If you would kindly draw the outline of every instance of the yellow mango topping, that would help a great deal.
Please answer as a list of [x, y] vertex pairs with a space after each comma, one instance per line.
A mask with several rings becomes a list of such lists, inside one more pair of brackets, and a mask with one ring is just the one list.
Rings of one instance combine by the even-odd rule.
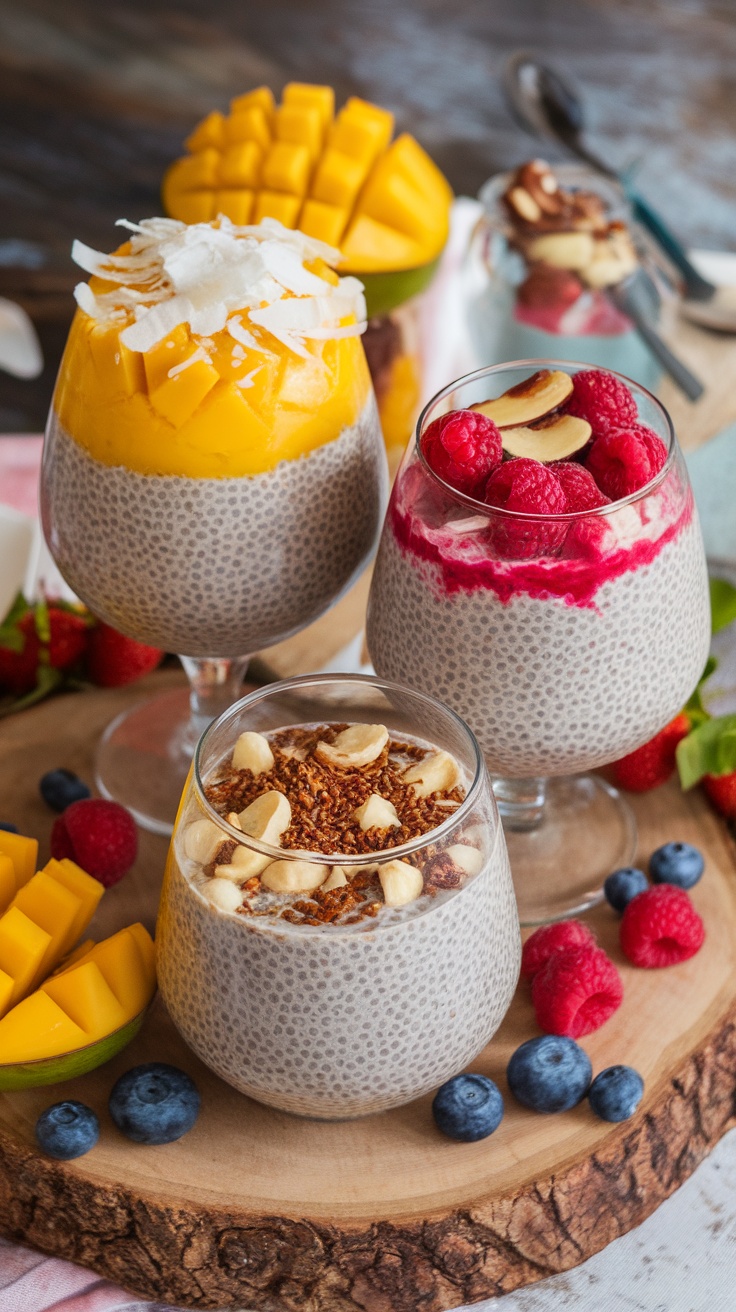
[[14, 897], [16, 890], [16, 883], [14, 866], [9, 856], [0, 854], [0, 912], [4, 911], [8, 906]]
[[21, 887], [30, 880], [36, 870], [38, 853], [38, 840], [18, 834], [0, 830], [0, 855], [9, 857], [13, 864], [15, 873], [16, 889]]
[[89, 1037], [48, 994], [42, 991], [37, 991], [15, 1006], [0, 1022], [0, 1064], [36, 1060], [61, 1055], [76, 1048], [82, 1047], [91, 1041]]
[[[281, 106], [275, 107], [269, 88], [260, 88], [232, 102], [229, 118], [210, 113], [185, 142], [189, 154], [174, 162], [165, 175], [162, 192], [166, 213], [189, 224], [224, 214], [236, 223], [257, 222], [268, 215], [331, 245], [340, 242], [346, 272], [387, 272], [417, 268], [436, 260], [447, 239], [452, 192], [445, 178], [414, 138], [405, 133], [391, 144], [394, 118], [388, 111], [352, 96], [334, 119], [334, 92], [328, 87], [291, 83], [285, 87]], [[237, 164], [231, 149], [235, 140], [252, 148]], [[239, 205], [238, 192], [247, 190], [247, 204]]]

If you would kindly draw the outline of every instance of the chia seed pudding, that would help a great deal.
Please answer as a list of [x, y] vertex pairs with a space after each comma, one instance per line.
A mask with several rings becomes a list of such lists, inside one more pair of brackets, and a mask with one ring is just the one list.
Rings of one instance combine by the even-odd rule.
[[190, 789], [170, 851], [157, 933], [159, 983], [170, 1014], [186, 1041], [207, 1065], [239, 1090], [276, 1108], [320, 1118], [343, 1119], [398, 1106], [435, 1088], [470, 1062], [490, 1040], [510, 1004], [518, 977], [520, 950], [518, 922], [505, 845], [483, 766], [480, 787], [452, 755], [417, 737], [391, 733], [381, 724], [329, 723], [292, 725], [272, 734], [247, 733], [236, 741], [234, 757], [212, 763], [202, 792]]

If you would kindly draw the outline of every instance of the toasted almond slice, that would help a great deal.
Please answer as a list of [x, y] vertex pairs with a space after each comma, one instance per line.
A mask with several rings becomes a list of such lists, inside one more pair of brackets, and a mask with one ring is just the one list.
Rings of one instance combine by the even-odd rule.
[[362, 805], [355, 810], [354, 816], [358, 821], [362, 830], [366, 831], [373, 827], [384, 829], [391, 827], [400, 827], [401, 822], [393, 804], [379, 794], [373, 793]]
[[329, 876], [330, 866], [299, 860], [277, 860], [269, 864], [264, 870], [261, 876], [262, 885], [275, 893], [310, 892], [321, 886]]
[[459, 867], [469, 876], [477, 875], [483, 867], [484, 861], [483, 854], [474, 846], [464, 843], [449, 845], [444, 854], [451, 858], [455, 865]]
[[452, 755], [441, 750], [410, 767], [403, 773], [402, 778], [405, 783], [412, 786], [418, 797], [425, 797], [437, 792], [443, 792], [451, 790], [460, 782], [461, 774], [458, 763]]
[[255, 775], [268, 771], [274, 767], [274, 756], [268, 740], [260, 733], [253, 731], [246, 731], [241, 733], [235, 745], [232, 757], [232, 769], [249, 769]]
[[571, 376], [562, 371], [540, 370], [499, 397], [475, 404], [470, 408], [487, 416], [501, 429], [529, 424], [541, 419], [564, 403], [573, 392], [573, 382]]
[[330, 891], [336, 888], [346, 886], [348, 882], [343, 866], [333, 866], [330, 874], [327, 879], [321, 886], [323, 891]]
[[364, 767], [378, 758], [389, 740], [388, 730], [384, 725], [359, 723], [350, 726], [337, 735], [333, 743], [318, 742], [314, 754], [317, 759], [325, 764], [345, 769]]
[[506, 198], [509, 205], [521, 218], [530, 223], [536, 223], [541, 217], [542, 211], [537, 201], [524, 186], [514, 186], [507, 194]]
[[228, 823], [233, 827], [242, 831], [242, 827], [240, 821], [238, 813], [230, 812], [227, 817]]
[[203, 865], [208, 864], [213, 858], [220, 844], [225, 840], [226, 836], [216, 824], [208, 819], [202, 818], [189, 825], [184, 832], [183, 841], [184, 851], [187, 857]]
[[594, 239], [591, 233], [586, 231], [549, 233], [535, 238], [529, 243], [528, 254], [530, 261], [542, 261], [554, 267], [572, 270], [582, 270], [593, 260], [594, 250]]
[[277, 790], [269, 790], [258, 797], [238, 815], [240, 827], [246, 835], [272, 845], [277, 845], [280, 838], [291, 822], [291, 806], [285, 795]]
[[589, 440], [592, 430], [588, 422], [575, 416], [562, 414], [550, 417], [542, 421], [538, 425], [504, 429], [502, 433], [503, 449], [508, 455], [529, 458], [546, 463], [565, 459], [583, 448]]
[[423, 889], [423, 879], [421, 871], [407, 862], [399, 860], [393, 860], [379, 866], [379, 879], [381, 884], [386, 905], [393, 907], [399, 907], [409, 904], [419, 897]]
[[228, 879], [216, 877], [208, 881], [203, 887], [203, 891], [208, 900], [221, 911], [228, 912], [235, 912], [243, 903], [242, 893], [236, 885]]

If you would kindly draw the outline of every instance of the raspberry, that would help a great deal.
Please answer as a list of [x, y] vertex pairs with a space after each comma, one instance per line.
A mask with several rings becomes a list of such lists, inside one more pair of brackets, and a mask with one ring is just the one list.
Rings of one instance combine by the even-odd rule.
[[86, 799], [72, 803], [55, 821], [51, 836], [51, 854], [56, 859], [71, 858], [92, 876], [109, 888], [125, 875], [134, 863], [137, 853], [138, 838], [135, 823], [130, 813], [117, 803], [101, 799]]
[[567, 413], [586, 420], [591, 424], [594, 438], [614, 429], [637, 423], [638, 415], [636, 402], [629, 388], [614, 375], [601, 370], [583, 370], [573, 377], [573, 393], [566, 407]]
[[489, 419], [476, 411], [458, 410], [434, 420], [428, 427], [422, 437], [422, 449], [431, 468], [441, 478], [457, 490], [471, 496], [481, 496], [484, 484], [494, 469], [502, 462], [502, 440], [498, 427]]
[[574, 948], [586, 947], [592, 950], [598, 950], [594, 934], [588, 926], [577, 920], [568, 920], [545, 925], [534, 931], [523, 946], [521, 969], [522, 976], [532, 978], [548, 961], [556, 953]]
[[596, 438], [587, 456], [586, 465], [601, 490], [613, 500], [618, 500], [639, 490], [654, 478], [665, 462], [667, 453], [664, 444], [656, 434], [640, 425], [634, 425], [630, 427], [610, 431]]
[[582, 282], [576, 274], [569, 270], [559, 268], [539, 262], [532, 267], [526, 279], [517, 289], [517, 298], [520, 303], [532, 309], [553, 310], [557, 312], [558, 317], [578, 299], [583, 291]]
[[566, 496], [568, 512], [584, 512], [609, 504], [609, 498], [601, 492], [589, 471], [581, 465], [573, 461], [557, 461], [549, 464], [547, 468], [556, 475]]
[[680, 741], [690, 733], [691, 724], [688, 715], [682, 711], [652, 739], [614, 763], [611, 768], [614, 781], [616, 785], [629, 791], [640, 792], [647, 791], [667, 781], [674, 772], [676, 761], [676, 749]]
[[657, 968], [675, 964], [690, 958], [701, 948], [705, 935], [704, 926], [687, 893], [674, 885], [659, 884], [637, 895], [626, 907], [621, 921], [620, 938], [623, 952], [634, 965], [646, 968]]
[[620, 1005], [623, 997], [623, 984], [615, 966], [603, 950], [579, 947], [554, 954], [543, 968], [535, 975], [532, 985], [532, 999], [538, 1024], [545, 1032], [577, 1038], [592, 1032], [605, 1023]]
[[[484, 500], [488, 505], [516, 512], [549, 516], [566, 513], [567, 501], [560, 480], [542, 462], [522, 457], [506, 461], [492, 473], [486, 485]], [[567, 524], [541, 523], [530, 520], [504, 521], [499, 517], [491, 526], [491, 542], [500, 557], [522, 559], [556, 554], [563, 545], [567, 529]]]

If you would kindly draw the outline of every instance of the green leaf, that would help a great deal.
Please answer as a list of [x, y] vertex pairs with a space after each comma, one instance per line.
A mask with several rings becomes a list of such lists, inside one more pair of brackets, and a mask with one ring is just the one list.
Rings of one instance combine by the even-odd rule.
[[0, 717], [8, 715], [27, 708], [42, 700], [61, 685], [63, 681], [63, 675], [61, 671], [55, 669], [48, 664], [40, 663], [38, 669], [36, 687], [28, 693], [6, 704], [3, 702], [0, 706]]
[[706, 774], [718, 775], [729, 774], [736, 771], [736, 715], [706, 719], [679, 743], [676, 752], [677, 765], [682, 787], [686, 790], [692, 787]]
[[40, 642], [44, 644], [48, 644], [51, 636], [49, 611], [48, 604], [45, 598], [42, 598], [36, 602], [34, 609], [34, 616], [36, 631]]
[[20, 621], [29, 611], [29, 606], [21, 591], [16, 597], [9, 611], [0, 625], [0, 645], [14, 652], [21, 652], [25, 644], [25, 636], [18, 626]]
[[711, 577], [709, 581], [712, 619], [712, 632], [715, 634], [736, 620], [736, 587], [726, 580], [721, 578]]
[[708, 680], [717, 667], [717, 660], [711, 655], [707, 660], [701, 677], [693, 693], [684, 708], [690, 720], [693, 729], [705, 720], [712, 718], [702, 702], [702, 692], [704, 683]]

